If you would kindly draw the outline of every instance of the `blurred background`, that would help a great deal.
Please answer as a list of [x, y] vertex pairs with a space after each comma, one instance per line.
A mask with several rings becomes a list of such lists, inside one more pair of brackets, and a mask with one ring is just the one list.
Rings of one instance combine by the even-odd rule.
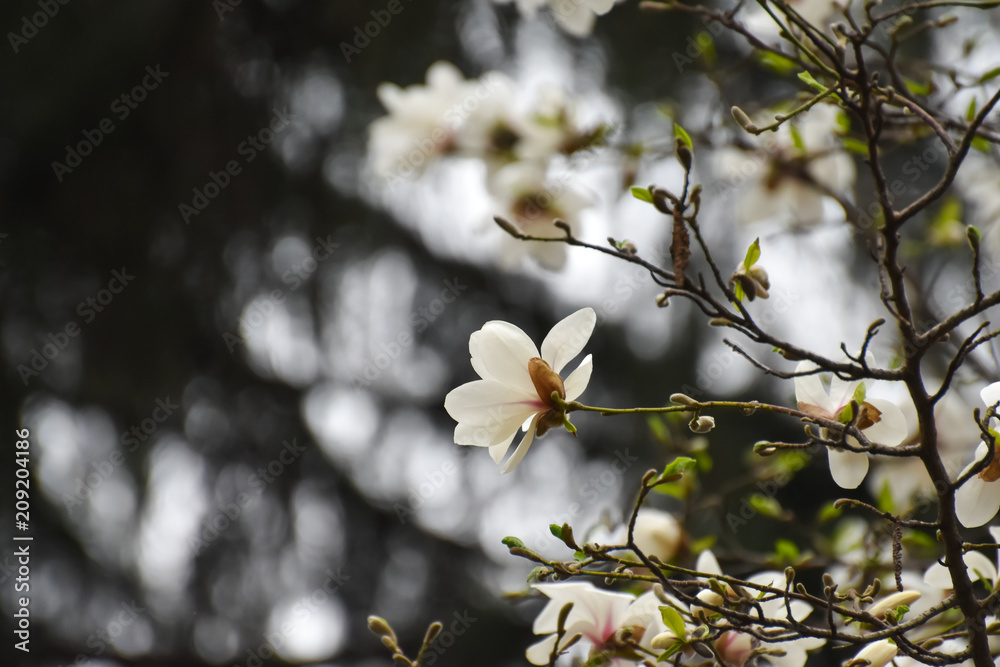
[[[442, 407], [445, 393], [470, 379], [468, 336], [492, 318], [520, 325], [538, 343], [557, 320], [586, 305], [598, 310], [599, 325], [586, 350], [595, 357], [594, 381], [583, 398], [592, 405], [662, 405], [674, 391], [793, 404], [792, 385], [768, 382], [721, 343], [722, 336], [683, 302], [657, 308], [649, 274], [600, 254], [573, 248], [563, 269], [552, 272], [528, 257], [500, 263], [503, 233], [489, 220], [504, 210], [483, 184], [484, 164], [458, 158], [390, 190], [368, 174], [368, 125], [387, 112], [376, 95], [379, 83], [422, 84], [429, 67], [440, 59], [470, 79], [503, 70], [521, 92], [558, 85], [572, 99], [580, 127], [608, 127], [610, 148], [584, 151], [586, 162], [562, 165], [588, 204], [578, 221], [581, 238], [633, 239], [643, 257], [667, 262], [665, 218], [627, 193], [631, 183], [680, 188], [682, 173], [672, 155], [674, 111], [696, 137], [696, 175], [704, 183], [738, 181], [697, 156], [701, 146], [722, 145], [735, 135], [727, 110], [734, 102], [757, 109], [788, 96], [795, 87], [745, 63], [746, 53], [734, 41], [716, 40], [708, 57], [693, 39], [705, 25], [676, 15], [645, 15], [627, 1], [600, 20], [584, 40], [569, 35], [547, 16], [525, 22], [513, 7], [485, 0], [402, 2], [403, 10], [354, 53], [360, 30], [385, 3], [216, 0], [214, 2], [5, 2], [0, 17], [0, 281], [5, 439], [28, 428], [31, 468], [31, 655], [15, 651], [9, 630], [0, 646], [0, 663], [54, 666], [389, 665], [389, 656], [364, 624], [369, 613], [393, 623], [406, 649], [435, 618], [462, 630], [437, 665], [521, 664], [539, 605], [504, 594], [525, 592], [530, 563], [509, 556], [499, 540], [513, 534], [547, 555], [566, 554], [547, 525], [570, 521], [579, 534], [599, 524], [613, 527], [630, 507], [639, 478], [678, 454], [701, 451], [710, 442], [714, 467], [703, 457], [701, 485], [734, 495], [685, 504], [657, 497], [656, 505], [686, 515], [691, 541], [717, 535], [717, 550], [755, 565], [748, 549], [770, 549], [777, 535], [795, 541], [808, 531], [759, 516], [746, 532], [726, 524], [726, 513], [739, 508], [751, 443], [796, 436], [796, 425], [761, 417], [723, 421], [708, 439], [694, 439], [681, 422], [580, 415], [578, 440], [559, 431], [537, 443], [517, 471], [502, 478], [485, 451], [453, 445], [453, 423]], [[745, 225], [737, 219], [739, 201], [720, 188], [703, 215], [725, 270], [732, 270], [758, 235], [774, 287], [770, 301], [754, 307], [778, 332], [833, 355], [842, 339], [857, 348], [866, 325], [881, 314], [873, 293], [861, 298], [852, 286], [875, 284], [862, 238], [830, 223], [805, 230]], [[0, 515], [0, 596], [7, 628], [16, 599], [13, 486], [4, 481]], [[807, 514], [837, 492], [823, 461], [812, 462], [777, 494]], [[13, 480], [13, 447], [5, 445], [0, 476]], [[710, 83], [702, 73], [708, 62], [724, 64]], [[894, 347], [890, 333], [876, 350], [887, 358]], [[942, 162], [907, 187], [931, 182]]]

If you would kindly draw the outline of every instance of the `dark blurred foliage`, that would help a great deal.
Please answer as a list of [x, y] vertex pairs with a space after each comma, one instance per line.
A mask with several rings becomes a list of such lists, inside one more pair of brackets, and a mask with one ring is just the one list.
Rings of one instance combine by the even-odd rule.
[[[345, 646], [328, 665], [388, 665], [388, 655], [364, 624], [369, 612], [410, 619], [401, 625], [404, 647], [416, 645], [427, 622], [465, 609], [478, 620], [438, 665], [520, 664], [531, 635], [520, 605], [494, 599], [484, 584], [493, 565], [472, 543], [453, 541], [398, 521], [390, 505], [374, 502], [314, 445], [300, 407], [307, 382], [294, 385], [254, 372], [240, 344], [231, 350], [221, 333], [235, 330], [241, 310], [255, 293], [284, 285], [266, 261], [269, 247], [280, 237], [331, 238], [357, 259], [391, 248], [406, 254], [427, 291], [453, 275], [469, 286], [475, 319], [450, 310], [421, 340], [446, 358], [449, 387], [471, 379], [466, 348], [468, 334], [487, 318], [508, 318], [537, 336], [559, 319], [526, 278], [436, 257], [391, 216], [329, 186], [323, 164], [342, 155], [356, 169], [369, 122], [383, 112], [373, 92], [379, 82], [418, 83], [433, 60], [449, 59], [472, 77], [483, 67], [467, 58], [458, 36], [467, 3], [405, 1], [405, 13], [348, 64], [339, 49], [382, 3], [245, 0], [219, 17], [220, 2], [70, 0], [15, 53], [5, 38], [0, 66], [0, 140], [2, 328], [5, 364], [2, 410], [6, 444], [27, 413], [47, 402], [108, 415], [114, 448], [119, 435], [148, 418], [160, 398], [182, 405], [159, 428], [182, 435], [206, 466], [210, 515], [230, 499], [218, 495], [220, 471], [241, 464], [252, 471], [277, 458], [285, 439], [307, 444], [307, 449], [266, 491], [282, 512], [254, 516], [274, 534], [261, 545], [241, 530], [228, 530], [198, 554], [191, 577], [173, 590], [186, 614], [146, 613], [151, 637], [126, 657], [87, 640], [106, 623], [96, 599], [146, 601], [147, 586], [129, 558], [97, 557], [73, 513], [36, 483], [30, 496], [34, 600], [30, 657], [13, 650], [9, 629], [0, 643], [2, 664], [68, 665], [82, 655], [85, 663], [153, 666], [213, 664], [194, 639], [200, 617], [224, 616], [236, 634], [219, 634], [218, 642], [234, 642], [227, 664], [246, 664], [248, 651], [263, 645], [272, 599], [234, 593], [249, 580], [287, 581], [280, 550], [293, 536], [294, 497], [303, 487], [337, 508], [340, 557], [311, 563], [305, 593], [323, 584], [323, 571], [341, 569], [350, 576], [336, 594], [348, 612]], [[595, 38], [610, 47], [609, 77], [626, 103], [670, 95], [674, 71], [669, 57], [691, 26], [674, 16], [654, 22], [628, 2], [600, 21]], [[237, 155], [237, 147], [286, 106], [294, 83], [317, 69], [335, 78], [344, 113], [330, 129], [276, 142], [244, 167], [206, 208], [186, 223], [177, 209]], [[588, 348], [610, 372], [592, 402], [613, 397], [617, 405], [663, 403], [673, 386], [692, 374], [700, 327], [664, 313], [663, 326], [691, 333], [657, 359], [632, 358], [616, 325], [601, 330]], [[596, 423], [580, 439], [590, 457], [608, 456], [608, 442], [629, 443], [643, 458], [624, 479], [625, 499], [646, 467], [662, 464], [664, 456], [642, 421]], [[82, 327], [48, 367], [24, 381], [20, 367], [71, 321]], [[52, 166], [107, 117], [115, 126], [81, 163], [58, 179]], [[739, 466], [747, 436], [739, 423], [718, 431], [717, 476]], [[106, 287], [116, 269], [136, 277], [92, 322], [85, 322], [77, 306]], [[13, 524], [10, 444], [0, 461], [3, 555], [9, 565]], [[426, 575], [411, 609], [378, 608], [379, 587]], [[140, 83], [150, 67], [168, 73], [124, 119], [115, 114], [114, 100]], [[152, 501], [146, 445], [124, 459], [139, 487], [137, 514]], [[22, 30], [22, 18], [39, 11], [39, 2], [5, 2], [0, 17], [4, 33]], [[452, 425], [438, 398], [411, 402], [446, 434]], [[326, 308], [321, 280], [310, 280], [301, 291], [316, 323]], [[508, 52], [517, 16], [509, 5], [498, 12]], [[422, 553], [427, 572], [409, 575], [398, 553]], [[831, 485], [824, 470], [811, 470], [794, 488]], [[5, 566], [2, 597], [8, 630], [12, 600], [11, 572]], [[409, 399], [386, 396], [379, 403], [386, 412], [405, 406]], [[722, 529], [708, 517], [696, 517], [693, 524], [708, 533]], [[208, 402], [215, 415], [192, 415], [191, 407]], [[183, 512], [187, 498], [171, 496], [167, 501]]]

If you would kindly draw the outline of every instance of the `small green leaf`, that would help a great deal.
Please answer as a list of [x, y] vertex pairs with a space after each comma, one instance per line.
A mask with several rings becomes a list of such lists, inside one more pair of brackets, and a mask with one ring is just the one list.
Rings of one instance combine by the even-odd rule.
[[563, 535], [562, 526], [555, 524], [550, 524], [550, 531], [552, 535], [561, 540], [563, 539]]
[[696, 555], [704, 551], [712, 548], [717, 542], [717, 535], [709, 535], [694, 541], [690, 546], [690, 551]]
[[770, 52], [761, 52], [756, 52], [758, 61], [762, 66], [778, 74], [788, 74], [797, 69], [798, 65], [792, 60], [776, 53]]
[[647, 421], [649, 428], [655, 438], [661, 443], [666, 445], [670, 443], [671, 439], [669, 431], [664, 421], [657, 416], [650, 416]]
[[977, 111], [977, 100], [974, 96], [970, 101], [970, 103], [967, 109], [965, 117], [967, 121], [971, 122], [975, 118]]
[[863, 141], [848, 137], [843, 138], [843, 142], [845, 149], [856, 154], [867, 155], [869, 152], [869, 148], [867, 143]]
[[532, 569], [527, 578], [527, 582], [537, 581], [540, 576], [546, 572], [547, 572], [547, 568], [541, 566], [537, 566]]
[[670, 483], [659, 484], [653, 488], [653, 492], [675, 498], [679, 500], [685, 500], [689, 491], [688, 487], [679, 483], [674, 482]]
[[574, 560], [578, 562], [584, 562], [588, 557], [586, 553], [582, 551], [574, 551]]
[[684, 621], [680, 614], [673, 607], [667, 606], [659, 606], [659, 608], [664, 625], [680, 639], [686, 638], [686, 629]]
[[760, 514], [772, 518], [777, 518], [781, 516], [782, 510], [780, 503], [772, 497], [766, 496], [756, 493], [750, 496], [749, 501], [750, 506]]
[[635, 198], [648, 203], [652, 204], [653, 200], [652, 196], [648, 189], [643, 187], [633, 186], [631, 189], [631, 193]]
[[786, 539], [778, 539], [775, 543], [775, 554], [780, 562], [796, 562], [800, 556], [800, 551], [795, 543]]
[[733, 284], [733, 289], [734, 295], [737, 301], [742, 302], [745, 300], [746, 296], [745, 292], [742, 287], [740, 281], [735, 281]]
[[995, 67], [982, 75], [979, 79], [980, 84], [984, 83], [1000, 75], [1000, 67]]
[[820, 523], [825, 523], [837, 518], [842, 514], [843, 510], [835, 506], [834, 502], [830, 501], [821, 508], [818, 515], [818, 519]]
[[791, 123], [787, 125], [791, 136], [794, 148], [801, 153], [806, 153], [806, 148], [802, 136], [798, 129], [795, 125]]
[[675, 121], [673, 125], [674, 125], [674, 131], [675, 137], [680, 138], [686, 147], [693, 152], [693, 143], [688, 133]]
[[909, 91], [910, 92], [915, 95], [928, 95], [931, 91], [931, 87], [930, 82], [924, 83], [908, 78], [904, 77], [904, 82]]
[[676, 458], [666, 466], [660, 478], [665, 478], [670, 477], [678, 473], [682, 473], [695, 467], [697, 461], [693, 458], [680, 456]]
[[838, 416], [838, 421], [843, 424], [849, 424], [853, 418], [853, 408], [850, 403], [843, 407]]
[[508, 536], [502, 539], [502, 543], [509, 548], [525, 548], [523, 541], [516, 537], [512, 536]]
[[743, 264], [745, 269], [749, 270], [757, 262], [761, 255], [759, 240], [758, 237], [748, 248]]
[[827, 88], [821, 84], [807, 71], [803, 71], [798, 74], [798, 78], [805, 83], [819, 92], [826, 92]]
[[992, 144], [985, 137], [977, 136], [971, 142], [971, 147], [982, 153], [986, 154], [990, 153]]
[[849, 116], [845, 113], [839, 110], [838, 109], [836, 118], [837, 124], [842, 134], [847, 135], [851, 129], [851, 121]]
[[852, 398], [860, 405], [864, 403], [866, 398], [866, 386], [864, 382], [860, 382], [857, 387], [854, 393]]
[[888, 478], [883, 480], [883, 481], [877, 497], [877, 507], [884, 512], [894, 513], [894, 504], [891, 489]]

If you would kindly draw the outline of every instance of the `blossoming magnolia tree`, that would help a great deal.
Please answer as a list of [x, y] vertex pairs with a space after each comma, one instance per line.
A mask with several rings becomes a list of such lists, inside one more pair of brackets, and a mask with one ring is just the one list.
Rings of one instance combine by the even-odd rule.
[[[641, 155], [610, 123], [581, 124], [571, 93], [552, 90], [525, 103], [514, 80], [495, 71], [469, 81], [447, 62], [431, 65], [426, 84], [404, 89], [388, 84], [378, 92], [389, 114], [371, 126], [371, 165], [388, 190], [448, 159], [478, 159], [496, 208], [495, 239], [509, 271], [527, 256], [549, 270], [560, 270], [569, 252], [598, 252], [643, 269], [662, 292], [650, 308], [686, 301], [704, 316], [704, 328], [720, 327], [732, 336], [723, 341], [757, 373], [787, 382], [788, 403], [731, 400], [717, 384], [718, 396], [666, 388], [667, 406], [593, 406], [584, 400], [592, 375], [612, 372], [584, 353], [599, 316], [591, 306], [566, 315], [537, 346], [516, 323], [489, 321], [470, 335], [471, 369], [478, 377], [443, 397], [457, 445], [486, 448], [502, 474], [532, 464], [531, 445], [550, 431], [586, 429], [589, 419], [657, 415], [682, 418], [692, 432], [710, 437], [723, 420], [751, 420], [767, 413], [801, 427], [801, 438], [724, 443], [753, 452], [761, 479], [790, 476], [818, 454], [845, 493], [874, 478], [874, 505], [852, 493], [828, 501], [816, 521], [829, 523], [847, 511], [840, 528], [808, 550], [782, 539], [769, 555], [722, 549], [726, 570], [712, 551], [713, 536], [689, 534], [681, 516], [650, 506], [658, 492], [691, 503], [705, 458], [678, 456], [644, 475], [623, 524], [616, 529], [552, 524], [551, 531], [565, 546], [564, 558], [550, 558], [518, 536], [504, 540], [512, 556], [532, 562], [529, 585], [545, 602], [525, 643], [527, 660], [534, 665], [776, 664], [801, 666], [818, 651], [851, 665], [992, 665], [1000, 650], [997, 526], [983, 531], [1000, 510], [1000, 388], [996, 359], [983, 354], [999, 334], [986, 318], [999, 302], [992, 241], [1000, 198], [997, 32], [975, 32], [977, 22], [995, 22], [1000, 1], [934, 0], [902, 4], [808, 0], [708, 3], [667, 0], [614, 9], [649, 12], [653, 22], [692, 17], [702, 22], [695, 49], [675, 52], [674, 64], [719, 77], [718, 53], [764, 74], [785, 101], [736, 105], [725, 115], [674, 109], [673, 158], [679, 166], [675, 180], [631, 189], [631, 195], [661, 213], [670, 251], [659, 257], [624, 239], [595, 244], [582, 236], [579, 214], [592, 204], [563, 169], [571, 156]], [[734, 270], [714, 245], [704, 211], [736, 189], [739, 214], [724, 224], [768, 222], [805, 235], [824, 225], [846, 226], [872, 269], [871, 293], [883, 312], [832, 356], [793, 342], [757, 310], [775, 289], [768, 272], [767, 239], [754, 241]], [[614, 1], [517, 1], [525, 19], [547, 15], [574, 37], [585, 37]], [[401, 665], [422, 665], [443, 627], [433, 622], [416, 654], [409, 658], [386, 620], [374, 615], [369, 624]], [[810, 520], [758, 493], [752, 511], [786, 522]], [[979, 389], [982, 404], [965, 404], [958, 386]], [[930, 41], [931, 60], [916, 58], [915, 40]], [[976, 436], [954, 443], [958, 423], [973, 427]], [[948, 310], [930, 307], [946, 280]], [[917, 174], [905, 182], [894, 175], [901, 165]], [[714, 173], [722, 178], [711, 188], [695, 182]], [[488, 87], [488, 102], [465, 104]], [[731, 527], [747, 520], [730, 513]], [[876, 346], [891, 358], [876, 359]]]

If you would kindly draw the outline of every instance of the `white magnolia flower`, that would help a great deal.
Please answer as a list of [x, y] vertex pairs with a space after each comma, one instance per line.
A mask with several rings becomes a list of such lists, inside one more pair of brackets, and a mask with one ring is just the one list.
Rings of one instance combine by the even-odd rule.
[[683, 539], [683, 531], [678, 521], [668, 512], [647, 507], [641, 507], [637, 515], [633, 535], [636, 546], [647, 556], [657, 556], [663, 563], [668, 563], [676, 554]]
[[[762, 660], [779, 667], [803, 667], [807, 658], [807, 652], [823, 646], [826, 642], [821, 638], [804, 637], [791, 641], [775, 643], [760, 642], [755, 647], [785, 651], [785, 656], [761, 655]], [[784, 589], [785, 574], [774, 571], [764, 571], [749, 577], [747, 581], [758, 585]], [[758, 603], [765, 616], [771, 618], [785, 618], [787, 614], [784, 598], [762, 599]], [[716, 558], [711, 550], [705, 550], [700, 554], [696, 564], [697, 571], [712, 575], [719, 575], [723, 574]], [[734, 667], [743, 665], [736, 660], [741, 656], [745, 656], [742, 650], [746, 645], [746, 640], [731, 635], [726, 643], [726, 648], [731, 650]], [[794, 621], [802, 621], [812, 613], [812, 606], [801, 600], [791, 600], [789, 604]], [[723, 601], [721, 596], [707, 588], [697, 596], [704, 601], [720, 605]], [[750, 591], [756, 598], [756, 590]]]
[[596, 323], [596, 312], [590, 308], [584, 308], [565, 318], [554, 326], [542, 343], [541, 352], [520, 328], [504, 321], [490, 321], [471, 336], [469, 345], [473, 367], [482, 379], [467, 383], [449, 392], [445, 399], [445, 408], [458, 423], [455, 430], [455, 442], [462, 445], [487, 446], [494, 461], [500, 464], [520, 427], [526, 431], [524, 438], [501, 469], [502, 474], [513, 470], [525, 456], [536, 435], [541, 436], [549, 429], [563, 424], [565, 416], [553, 403], [552, 393], [557, 392], [565, 401], [574, 401], [586, 389], [592, 373], [592, 358], [589, 354], [565, 380], [559, 375], [567, 363], [579, 354], [591, 336]]
[[637, 598], [627, 594], [598, 589], [589, 583], [575, 582], [532, 585], [550, 599], [534, 622], [533, 631], [537, 635], [550, 635], [527, 649], [526, 657], [533, 665], [547, 665], [557, 640], [558, 618], [563, 607], [571, 601], [574, 606], [566, 618], [563, 644], [578, 634], [582, 635], [581, 644], [589, 643], [593, 648], [605, 654], [611, 660], [600, 663], [609, 667], [633, 666], [636, 661], [615, 657], [615, 649], [626, 649], [628, 645], [618, 641], [622, 628], [630, 628], [627, 633], [631, 640], [646, 648], [650, 648], [653, 638], [666, 631], [659, 610], [661, 603], [651, 590]]
[[[844, 381], [832, 374], [828, 390], [824, 385], [818, 374], [795, 377], [796, 398], [799, 410], [811, 415], [839, 421], [843, 419], [845, 410], [855, 398], [860, 398], [858, 427], [872, 443], [893, 447], [901, 444], [908, 434], [906, 421], [901, 410], [889, 400], [863, 397], [867, 390], [864, 381]], [[850, 489], [857, 488], [866, 476], [869, 466], [868, 453], [844, 451], [828, 448], [829, 462], [832, 477], [841, 488]], [[817, 368], [812, 362], [804, 361], [798, 364], [795, 372], [804, 372]], [[874, 356], [869, 353], [866, 358], [870, 367], [875, 365]], [[854, 445], [860, 444], [855, 438], [848, 436], [848, 442]]]
[[[979, 551], [969, 550], [963, 556], [963, 561], [967, 568], [968, 575], [973, 582], [984, 580], [987, 584], [987, 588], [991, 590], [996, 585], [998, 577], [998, 565], [994, 564], [989, 558]], [[953, 590], [953, 584], [950, 572], [946, 566], [940, 563], [934, 563], [925, 571], [924, 582], [930, 587], [944, 591]], [[990, 527], [990, 532], [995, 542], [1000, 539], [1000, 528]]]
[[[520, 232], [526, 235], [547, 238], [565, 238], [565, 232], [554, 225], [555, 219], [560, 219], [567, 223], [573, 233], [577, 233], [580, 212], [589, 206], [589, 201], [564, 178], [546, 179], [546, 169], [534, 163], [518, 162], [499, 169], [493, 181], [493, 190], [501, 205], [503, 211], [502, 216], [514, 224]], [[527, 253], [543, 267], [550, 270], [560, 270], [565, 264], [567, 251], [565, 243], [521, 241], [504, 232], [502, 243], [502, 262], [509, 267], [515, 266]]]
[[[561, 27], [569, 33], [578, 37], [590, 35], [596, 20], [596, 16], [608, 13], [614, 5], [623, 0], [514, 0], [521, 14], [526, 17], [533, 18], [541, 7], [547, 4], [551, 9], [553, 15]], [[513, 0], [494, 0], [502, 4], [508, 4]]]
[[[838, 120], [842, 112], [836, 106], [818, 105], [800, 117], [786, 122], [775, 132], [768, 132], [755, 140], [760, 146], [758, 150], [747, 153], [730, 149], [719, 151], [719, 171], [724, 181], [719, 191], [727, 190], [726, 183], [743, 185], [738, 211], [741, 220], [746, 224], [769, 220], [796, 226], [815, 224], [823, 219], [825, 194], [817, 184], [837, 194], [848, 196], [856, 178], [854, 159], [843, 148]], [[759, 126], [769, 125], [774, 120], [774, 111], [757, 115], [754, 121]]]
[[[994, 446], [993, 457], [989, 465], [958, 488], [955, 494], [955, 507], [957, 519], [966, 527], [977, 527], [985, 524], [992, 519], [1000, 508], [1000, 483], [996, 483], [1000, 478], [1000, 458]], [[988, 408], [1000, 403], [1000, 382], [989, 385], [981, 391], [981, 397]], [[970, 469], [989, 454], [991, 445], [981, 442], [977, 448], [973, 462], [962, 471], [961, 475], [965, 475]], [[999, 423], [995, 418], [990, 421], [991, 428], [996, 429]]]
[[462, 119], [463, 101], [475, 97], [473, 82], [466, 81], [459, 70], [450, 62], [438, 61], [431, 65], [426, 74], [426, 85], [416, 84], [403, 89], [392, 83], [383, 83], [377, 89], [377, 96], [389, 113], [373, 122], [369, 128], [368, 158], [375, 173], [391, 181], [420, 173], [439, 156], [451, 152], [454, 148], [456, 130]]

